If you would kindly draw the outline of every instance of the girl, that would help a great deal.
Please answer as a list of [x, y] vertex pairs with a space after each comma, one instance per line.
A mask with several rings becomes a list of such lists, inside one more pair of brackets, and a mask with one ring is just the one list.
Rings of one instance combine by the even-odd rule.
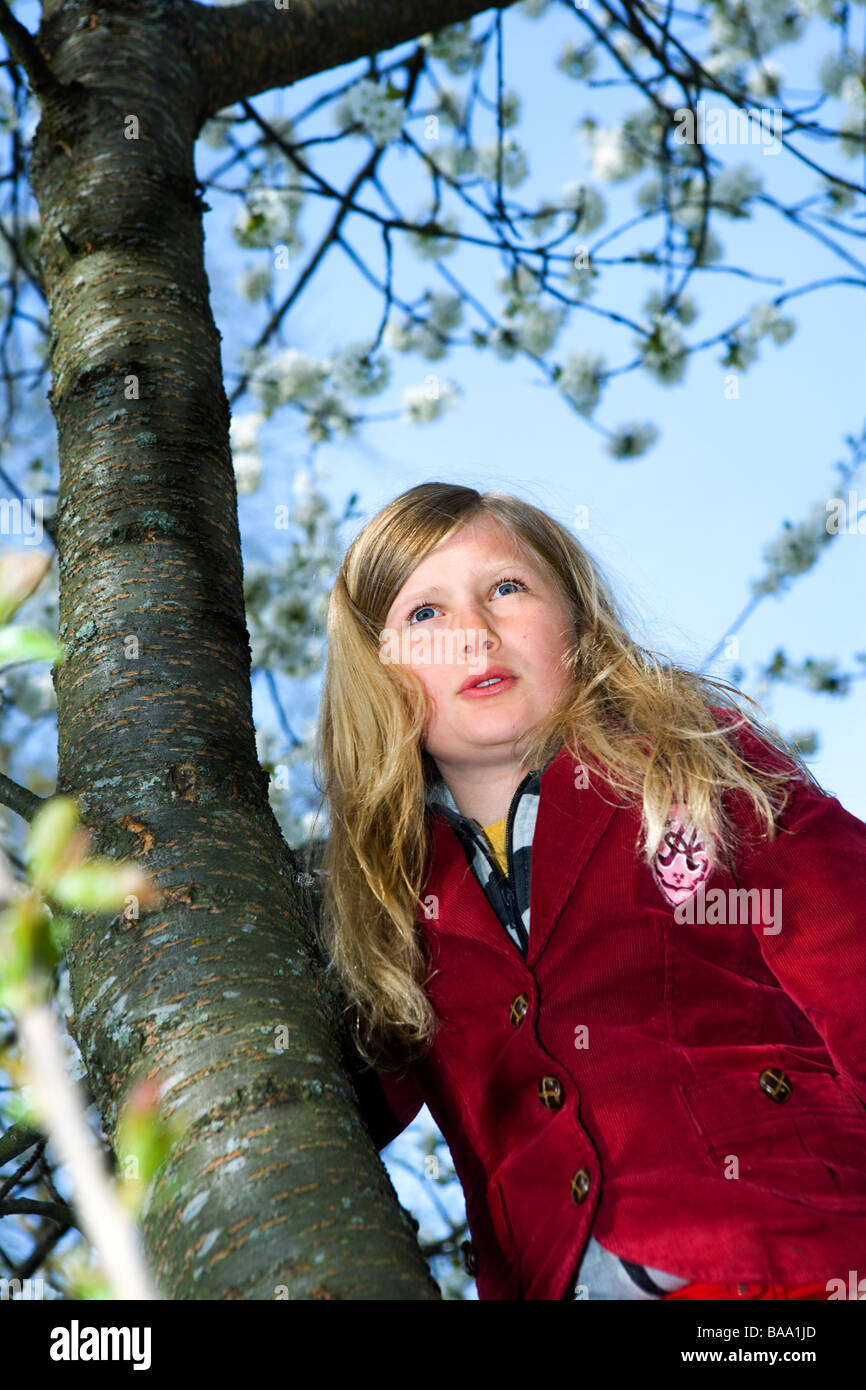
[[335, 582], [328, 615], [328, 659], [321, 710], [318, 783], [330, 810], [330, 832], [323, 864], [322, 943], [354, 1014], [354, 1047], [366, 1066], [355, 1083], [371, 1134], [380, 1150], [407, 1126], [425, 1102], [448, 1143], [464, 1193], [470, 1234], [467, 1262], [481, 1299], [844, 1298], [866, 1250], [866, 827], [821, 788], [782, 737], [739, 709], [726, 685], [678, 667], [633, 642], [595, 562], [571, 533], [544, 512], [509, 494], [428, 482], [406, 492], [373, 517], [350, 546]]

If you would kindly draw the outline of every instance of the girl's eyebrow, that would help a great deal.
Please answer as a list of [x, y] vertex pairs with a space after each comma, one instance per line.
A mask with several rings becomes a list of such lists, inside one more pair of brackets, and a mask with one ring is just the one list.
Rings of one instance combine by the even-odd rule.
[[[493, 561], [483, 567], [480, 573], [488, 572], [509, 567], [523, 567], [529, 569], [533, 568], [530, 562], [519, 557], [503, 560]], [[431, 584], [413, 594], [406, 596], [401, 600], [401, 604], [410, 602], [430, 594], [438, 594], [442, 592], [439, 586]]]

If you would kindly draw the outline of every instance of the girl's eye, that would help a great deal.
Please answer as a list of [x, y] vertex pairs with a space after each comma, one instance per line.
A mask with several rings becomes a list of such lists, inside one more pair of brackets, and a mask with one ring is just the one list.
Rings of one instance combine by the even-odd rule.
[[433, 605], [425, 603], [415, 608], [408, 616], [408, 621], [412, 623], [416, 615], [423, 612], [427, 608], [433, 609]]
[[[526, 590], [527, 586], [523, 581], [518, 578], [512, 577], [501, 577], [494, 583], [493, 588], [494, 592], [502, 586], [506, 584], [511, 584], [516, 586], [522, 590]], [[437, 605], [428, 602], [424, 602], [413, 609], [408, 615], [407, 619], [409, 623], [413, 623], [418, 614], [429, 608], [434, 609]]]
[[515, 578], [502, 578], [496, 582], [495, 588], [499, 588], [504, 584], [512, 584], [517, 586], [521, 589], [526, 589], [527, 586], [524, 584], [522, 580]]

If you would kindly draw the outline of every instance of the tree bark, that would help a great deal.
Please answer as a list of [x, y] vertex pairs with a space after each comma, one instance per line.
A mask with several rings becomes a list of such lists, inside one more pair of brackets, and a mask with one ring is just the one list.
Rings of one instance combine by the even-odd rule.
[[[133, 1084], [144, 1076], [158, 1081], [163, 1111], [183, 1121], [183, 1135], [151, 1190], [141, 1227], [145, 1251], [163, 1297], [432, 1299], [440, 1296], [361, 1119], [342, 1059], [337, 1003], [316, 954], [309, 883], [281, 836], [255, 747], [237, 506], [218, 338], [210, 307], [192, 150], [203, 114], [230, 100], [412, 35], [482, 7], [468, 4], [294, 4], [288, 14], [265, 4], [217, 11], [165, 0], [84, 8], [46, 2], [38, 43], [64, 90], [45, 96], [29, 173], [42, 218], [41, 271], [51, 322], [52, 407], [58, 429], [60, 469], [57, 533], [60, 575], [60, 635], [70, 654], [54, 674], [58, 705], [58, 791], [77, 796], [96, 852], [134, 857], [164, 890], [163, 906], [130, 920], [88, 914], [74, 918], [68, 949], [74, 1030], [110, 1140]], [[302, 20], [310, 27], [311, 57], [301, 60]], [[283, 28], [282, 69], [270, 49], [281, 23]]]

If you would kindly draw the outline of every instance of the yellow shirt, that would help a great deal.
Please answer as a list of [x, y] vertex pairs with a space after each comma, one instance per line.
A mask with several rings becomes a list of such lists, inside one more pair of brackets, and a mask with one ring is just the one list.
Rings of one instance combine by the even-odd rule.
[[503, 876], [507, 877], [507, 860], [506, 831], [507, 815], [499, 821], [489, 826], [484, 827], [485, 832], [500, 868]]

